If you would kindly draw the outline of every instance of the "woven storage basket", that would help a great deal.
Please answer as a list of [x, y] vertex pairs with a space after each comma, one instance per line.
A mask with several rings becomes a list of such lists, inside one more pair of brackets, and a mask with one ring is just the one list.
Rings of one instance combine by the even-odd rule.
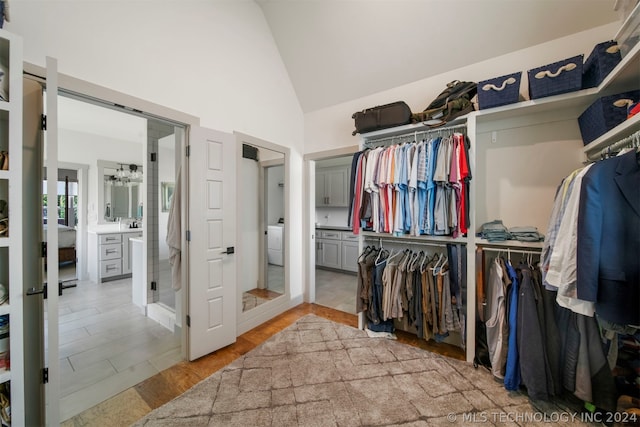
[[617, 101], [626, 99], [635, 102], [640, 99], [640, 90], [636, 90], [600, 98], [597, 100], [582, 113], [578, 119], [578, 121], [584, 145], [586, 145], [626, 120], [628, 109], [628, 104], [622, 103], [619, 107], [614, 104]]
[[576, 91], [582, 88], [583, 54], [563, 60], [527, 71], [528, 73], [530, 98], [534, 99]]
[[478, 101], [480, 109], [486, 109], [511, 104], [518, 102], [521, 77], [521, 72], [507, 75], [479, 82], [477, 87]]
[[616, 41], [607, 41], [596, 45], [591, 53], [583, 65], [583, 88], [589, 88], [598, 86], [604, 79], [615, 67], [622, 60], [619, 48]]

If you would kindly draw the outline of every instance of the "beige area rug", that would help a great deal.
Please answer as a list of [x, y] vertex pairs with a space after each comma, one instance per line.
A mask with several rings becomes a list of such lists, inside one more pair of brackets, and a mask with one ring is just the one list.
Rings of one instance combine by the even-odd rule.
[[580, 417], [565, 406], [546, 402], [530, 402], [526, 395], [516, 392], [507, 392], [485, 369], [475, 369], [468, 363], [444, 357], [391, 340], [367, 337], [365, 332], [312, 315], [307, 315], [172, 401], [153, 411], [134, 425], [141, 426], [353, 426], [393, 425], [415, 426], [475, 424], [490, 425], [589, 425], [579, 422]]

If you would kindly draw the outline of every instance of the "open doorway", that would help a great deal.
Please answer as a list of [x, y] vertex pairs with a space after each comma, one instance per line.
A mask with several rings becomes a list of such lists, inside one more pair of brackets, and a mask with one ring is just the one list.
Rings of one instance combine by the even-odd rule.
[[352, 155], [344, 155], [315, 161], [315, 200], [313, 213], [315, 232], [315, 303], [352, 314], [356, 314], [356, 299], [359, 246], [358, 239], [349, 226], [348, 211], [349, 211], [351, 170]]
[[[181, 331], [149, 316], [148, 306], [160, 300], [160, 291], [168, 286], [159, 273], [159, 242], [166, 237], [166, 220], [161, 225], [161, 174], [158, 160], [163, 157], [172, 165], [175, 161], [175, 146], [170, 154], [160, 151], [158, 141], [169, 133], [176, 134], [174, 125], [167, 125], [171, 132], [156, 132], [159, 120], [119, 111], [81, 99], [58, 96], [58, 160], [66, 176], [70, 176], [72, 168], [65, 170], [65, 165], [86, 165], [77, 167], [78, 190], [65, 183], [65, 192], [58, 196], [55, 204], [45, 200], [47, 209], [60, 208], [58, 225], [59, 255], [68, 246], [61, 236], [67, 229], [75, 231], [75, 264], [60, 255], [59, 278], [63, 283], [73, 267], [77, 279], [75, 287], [64, 290], [58, 300], [60, 379], [60, 419], [65, 420], [152, 376], [182, 360]], [[136, 300], [136, 285], [146, 291], [150, 281], [165, 287], [148, 290], [144, 300]], [[163, 178], [163, 182], [175, 182], [175, 167], [165, 173], [174, 175]], [[173, 300], [166, 306], [175, 305], [175, 294]]]

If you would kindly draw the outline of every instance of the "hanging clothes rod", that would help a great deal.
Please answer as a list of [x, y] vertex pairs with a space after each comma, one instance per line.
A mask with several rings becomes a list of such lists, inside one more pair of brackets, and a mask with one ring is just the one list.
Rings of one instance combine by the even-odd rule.
[[587, 155], [588, 160], [593, 161], [601, 160], [608, 154], [617, 152], [619, 149], [627, 147], [633, 147], [637, 148], [640, 147], [640, 131], [636, 131], [631, 135], [623, 139], [616, 142], [611, 145], [600, 150], [600, 152], [594, 155]]
[[451, 126], [426, 130], [414, 131], [413, 133], [409, 133], [388, 137], [377, 139], [368, 140], [363, 143], [365, 148], [373, 148], [371, 147], [382, 145], [390, 140], [392, 145], [394, 140], [400, 143], [408, 140], [417, 141], [421, 137], [437, 134], [444, 136], [448, 136], [452, 134], [457, 130], [462, 129], [466, 129], [467, 125], [465, 124], [460, 124]]
[[507, 248], [482, 247], [481, 249], [484, 251], [498, 252], [517, 253], [539, 255], [541, 254], [542, 249], [538, 250], [526, 250]]
[[[397, 245], [403, 245], [418, 246], [416, 245], [435, 247], [447, 247], [447, 243], [441, 243], [426, 241], [418, 241], [419, 238], [408, 240], [412, 238], [395, 239], [381, 238], [371, 236], [364, 236], [364, 239], [367, 240], [378, 241], [381, 248], [383, 242], [389, 243]], [[461, 242], [458, 244], [467, 244]], [[458, 242], [451, 242], [454, 244]]]

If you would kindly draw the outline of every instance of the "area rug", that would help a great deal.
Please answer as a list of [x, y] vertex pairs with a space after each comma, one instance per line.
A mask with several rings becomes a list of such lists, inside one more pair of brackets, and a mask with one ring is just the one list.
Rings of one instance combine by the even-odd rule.
[[364, 331], [330, 321], [314, 315], [307, 315], [178, 397], [148, 414], [134, 426], [356, 426], [391, 425], [416, 426], [484, 423], [488, 425], [520, 425], [545, 424], [556, 421], [563, 424], [580, 425], [578, 417], [567, 407], [555, 403], [530, 401], [527, 396], [518, 392], [508, 392], [487, 371], [465, 362], [448, 358], [392, 340], [368, 337]]

